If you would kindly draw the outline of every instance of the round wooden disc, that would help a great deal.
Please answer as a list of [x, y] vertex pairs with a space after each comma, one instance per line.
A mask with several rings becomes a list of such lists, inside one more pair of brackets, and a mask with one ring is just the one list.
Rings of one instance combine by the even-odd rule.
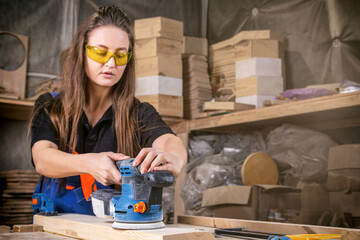
[[243, 184], [251, 186], [255, 184], [277, 184], [278, 180], [278, 170], [276, 164], [272, 158], [268, 154], [261, 152], [257, 152], [249, 155], [244, 162], [241, 171]]

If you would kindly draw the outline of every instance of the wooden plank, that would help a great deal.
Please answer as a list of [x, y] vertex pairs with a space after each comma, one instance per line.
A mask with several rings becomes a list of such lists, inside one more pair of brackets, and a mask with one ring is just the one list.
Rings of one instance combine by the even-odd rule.
[[143, 77], [160, 75], [182, 79], [182, 62], [181, 57], [156, 56], [158, 57], [145, 58], [143, 59], [137, 59], [136, 62], [136, 78]]
[[231, 43], [234, 47], [235, 46], [245, 40], [268, 39], [278, 40], [278, 41], [282, 43], [284, 42], [284, 38], [282, 35], [270, 30], [250, 30], [246, 31], [242, 31], [235, 35], [231, 38]]
[[314, 122], [314, 117], [315, 115], [318, 122], [321, 119], [330, 121], [342, 119], [358, 117], [360, 112], [360, 92], [354, 92], [352, 93], [340, 94], [293, 102], [286, 104], [238, 112], [220, 116], [216, 116], [204, 119], [197, 119], [190, 122], [190, 130], [208, 130], [221, 127], [230, 127], [234, 132], [234, 125], [252, 124], [253, 125], [260, 124], [264, 126], [266, 121], [267, 122], [272, 125], [277, 119], [281, 119], [281, 122], [285, 122], [287, 117], [290, 121], [296, 123], [299, 121], [303, 124], [307, 124], [306, 119], [298, 117], [302, 115], [314, 115], [307, 120], [310, 122]]
[[18, 100], [10, 99], [0, 98], [0, 110], [1, 108], [0, 114], [0, 118], [3, 118], [15, 120], [20, 120], [24, 121], [29, 120], [34, 104], [34, 101]]
[[149, 239], [155, 240], [156, 239], [172, 240], [185, 239], [215, 239], [210, 229], [200, 229], [194, 226], [180, 225], [167, 225], [164, 229], [144, 230], [123, 230], [115, 229], [111, 227], [113, 220], [98, 218], [96, 216], [76, 214], [62, 214], [58, 216], [48, 216], [34, 215], [34, 223], [44, 226], [44, 231], [55, 233], [67, 236], [85, 239], [93, 240], [101, 239], [106, 240]]
[[208, 43], [206, 38], [202, 38], [185, 36], [183, 37], [182, 52], [184, 54], [192, 54], [204, 56], [208, 56]]
[[252, 76], [250, 77], [243, 78], [237, 79], [235, 81], [235, 93], [236, 97], [239, 97], [253, 95], [277, 95], [284, 91], [283, 77], [279, 76]]
[[16, 232], [42, 232], [43, 230], [43, 226], [35, 224], [25, 224], [23, 225], [14, 225], [13, 227], [13, 231]]
[[271, 222], [260, 221], [246, 220], [237, 219], [217, 218], [210, 217], [188, 216], [178, 216], [178, 221], [179, 223], [209, 227], [216, 228], [244, 228], [249, 230], [270, 232], [282, 234], [340, 234], [344, 233], [348, 231], [360, 232], [360, 229], [340, 228], [319, 226], [313, 225], [306, 225], [285, 223]]
[[183, 36], [183, 22], [163, 17], [156, 17], [152, 18], [138, 19], [134, 21], [134, 31], [136, 40], [157, 37], [162, 37], [175, 40], [182, 42]]
[[10, 233], [10, 227], [9, 226], [1, 225], [0, 226], [0, 233]]
[[280, 58], [282, 57], [280, 44], [278, 40], [272, 40], [268, 39], [270, 40], [246, 40], [241, 42], [234, 47], [234, 55], [235, 61], [243, 60], [248, 58], [259, 57], [276, 58]]
[[155, 57], [159, 55], [178, 57], [180, 58], [182, 49], [181, 50], [182, 44], [180, 41], [168, 39], [160, 37], [155, 37], [157, 38], [152, 38], [137, 40], [135, 42], [135, 51], [136, 59], [142, 58]]
[[203, 110], [206, 111], [222, 110], [235, 111], [241, 111], [245, 110], [254, 109], [255, 107], [256, 106], [252, 105], [238, 103], [227, 101], [223, 101], [225, 102], [205, 102], [203, 105]]
[[154, 108], [158, 111], [160, 115], [164, 116], [183, 117], [183, 97], [178, 96], [162, 95], [146, 95], [142, 96], [138, 96], [137, 98], [142, 102], [147, 102], [154, 106]]
[[38, 239], [45, 240], [75, 240], [75, 238], [62, 236], [59, 235], [46, 232], [31, 232], [33, 233], [28, 232], [26, 233], [5, 233], [0, 235], [0, 239], [7, 240], [7, 239], [16, 240], [25, 240], [23, 239], [30, 240], [40, 240]]

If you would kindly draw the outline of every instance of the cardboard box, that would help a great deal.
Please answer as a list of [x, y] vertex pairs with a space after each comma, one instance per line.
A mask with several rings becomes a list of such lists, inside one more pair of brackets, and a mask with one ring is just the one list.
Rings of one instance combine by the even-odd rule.
[[329, 206], [332, 211], [337, 212], [346, 212], [351, 213], [353, 217], [360, 217], [360, 192], [353, 192], [349, 193], [341, 192], [329, 192]]
[[160, 37], [155, 37], [157, 38], [152, 38], [137, 40], [135, 42], [135, 51], [136, 59], [142, 58], [155, 57], [161, 55], [167, 56], [171, 56], [181, 58], [182, 44], [180, 41], [169, 39], [164, 38]]
[[236, 218], [254, 220], [268, 220], [269, 209], [288, 210], [292, 209], [295, 210], [300, 211], [301, 205], [301, 191], [302, 190], [290, 187], [278, 185], [255, 185], [253, 186], [223, 186], [205, 190], [203, 195], [202, 206], [207, 207], [211, 206], [213, 209], [213, 213], [214, 217]]
[[158, 75], [171, 77], [175, 78], [182, 79], [182, 61], [181, 57], [156, 56], [158, 57], [145, 58], [143, 59], [136, 59], [136, 74], [135, 72], [136, 78], [143, 77], [152, 76], [156, 76]]
[[160, 115], [164, 116], [179, 117], [183, 117], [183, 97], [176, 96], [162, 95], [146, 95], [144, 96], [138, 96], [137, 98], [142, 102], [147, 102], [154, 106], [154, 107], [158, 112]]
[[235, 87], [236, 92], [235, 93], [236, 97], [240, 97], [254, 95], [271, 95], [275, 96], [282, 92], [283, 92], [284, 88], [283, 79], [281, 76], [253, 76], [245, 78], [237, 79], [236, 80], [236, 89]]
[[155, 17], [153, 18], [139, 19], [134, 21], [134, 26], [135, 40], [144, 39], [148, 38], [161, 37], [176, 40], [182, 42], [183, 38], [183, 22], [163, 17]]
[[344, 144], [346, 145], [341, 145], [330, 148], [329, 152], [328, 163], [328, 187], [329, 191], [342, 191], [347, 190], [356, 191], [360, 191], [360, 144]]

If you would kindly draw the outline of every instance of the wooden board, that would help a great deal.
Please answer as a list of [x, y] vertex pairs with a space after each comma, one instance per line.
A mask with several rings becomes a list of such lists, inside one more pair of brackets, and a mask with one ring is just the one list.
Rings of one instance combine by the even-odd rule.
[[136, 78], [142, 77], [153, 76], [159, 75], [171, 77], [178, 78], [182, 79], [182, 63], [181, 56], [177, 57], [161, 56], [156, 56], [158, 57], [153, 57], [140, 59], [136, 59], [136, 74], [135, 72]]
[[67, 236], [91, 240], [92, 239], [96, 240], [100, 239], [105, 240], [152, 239], [150, 240], [160, 239], [173, 240], [184, 239], [201, 239], [208, 240], [215, 239], [210, 229], [203, 229], [195, 226], [179, 225], [167, 225], [164, 229], [144, 230], [119, 230], [111, 227], [113, 220], [99, 218], [90, 215], [72, 214], [62, 214], [58, 216], [48, 216], [34, 215], [34, 224], [42, 225], [44, 227], [44, 231], [55, 233]]
[[210, 227], [219, 228], [244, 228], [249, 230], [258, 231], [275, 232], [281, 234], [340, 234], [344, 233], [348, 231], [360, 232], [360, 230], [351, 228], [342, 228], [330, 227], [311, 225], [306, 225], [286, 223], [282, 223], [261, 221], [257, 221], [236, 219], [218, 218], [210, 217], [188, 216], [178, 216], [178, 221], [179, 223]]
[[59, 235], [46, 232], [31, 232], [21, 233], [15, 232], [17, 233], [8, 233], [0, 234], [0, 239], [3, 240], [9, 240], [7, 239], [16, 240], [25, 240], [23, 239], [30, 240], [40, 240], [38, 239], [45, 240], [75, 240], [75, 238], [62, 236]]
[[183, 36], [183, 22], [163, 17], [156, 17], [152, 18], [138, 19], [134, 21], [134, 31], [136, 40], [157, 37], [162, 37], [175, 40], [182, 42]]
[[275, 96], [279, 94], [284, 91], [284, 80], [282, 76], [253, 76], [244, 78], [236, 79], [235, 82], [235, 93], [236, 97], [240, 97], [254, 95], [273, 95]]
[[206, 56], [208, 55], [208, 42], [206, 38], [202, 38], [185, 36], [183, 37], [182, 52], [184, 54], [193, 54], [197, 55]]
[[257, 184], [277, 184], [278, 180], [278, 170], [276, 164], [272, 158], [268, 154], [261, 152], [257, 152], [249, 155], [245, 160], [242, 166], [241, 173], [242, 180], [245, 185], [251, 186]]
[[142, 58], [155, 57], [161, 55], [168, 56], [181, 57], [181, 48], [182, 44], [180, 41], [168, 39], [160, 37], [155, 37], [157, 38], [152, 38], [136, 40], [135, 43], [135, 51], [136, 59]]
[[142, 102], [147, 102], [154, 106], [154, 108], [158, 111], [160, 115], [165, 116], [179, 117], [183, 117], [183, 97], [164, 95], [146, 95], [142, 96], [138, 96], [137, 98]]
[[235, 111], [241, 111], [245, 110], [254, 109], [255, 107], [256, 106], [252, 105], [238, 103], [227, 101], [223, 101], [225, 102], [205, 102], [203, 105], [203, 110], [206, 111], [222, 110]]

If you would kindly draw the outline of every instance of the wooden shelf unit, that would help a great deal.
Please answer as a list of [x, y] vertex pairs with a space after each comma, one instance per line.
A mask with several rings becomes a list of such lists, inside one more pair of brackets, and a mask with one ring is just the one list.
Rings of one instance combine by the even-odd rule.
[[14, 120], [18, 120], [25, 121], [29, 120], [34, 104], [34, 101], [22, 100], [16, 100], [12, 99], [0, 98], [0, 118], [2, 118]]

